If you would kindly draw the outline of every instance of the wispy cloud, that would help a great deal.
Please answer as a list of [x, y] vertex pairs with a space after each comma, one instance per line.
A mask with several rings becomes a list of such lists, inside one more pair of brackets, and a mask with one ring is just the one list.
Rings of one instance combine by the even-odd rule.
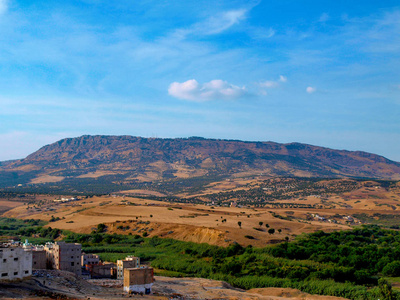
[[173, 33], [173, 37], [176, 37], [182, 39], [192, 35], [213, 35], [222, 33], [246, 18], [246, 15], [249, 9], [243, 8], [240, 9], [225, 11], [213, 16], [194, 24], [188, 28], [184, 29], [178, 29]]
[[277, 88], [283, 83], [287, 82], [287, 77], [282, 75], [280, 75], [278, 80], [269, 80], [258, 83], [258, 85], [260, 88], [259, 94], [264, 95], [264, 96], [268, 94], [267, 93], [266, 89], [270, 89]]
[[278, 80], [272, 81], [271, 80], [262, 82], [259, 85], [263, 88], [275, 88], [279, 86], [281, 84], [279, 83], [283, 83], [287, 82], [287, 77], [280, 75]]
[[195, 79], [191, 79], [182, 83], [174, 82], [169, 86], [168, 93], [172, 96], [176, 98], [193, 101], [206, 101], [218, 99], [223, 99], [227, 100], [240, 98], [248, 94], [248, 93], [245, 87], [239, 87], [222, 80], [213, 80], [209, 82], [203, 84], [199, 84]]

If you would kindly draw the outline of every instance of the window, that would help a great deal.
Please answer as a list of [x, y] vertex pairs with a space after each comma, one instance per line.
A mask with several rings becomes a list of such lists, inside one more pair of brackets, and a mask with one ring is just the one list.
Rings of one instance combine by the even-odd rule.
[[74, 262], [71, 262], [71, 266], [74, 266]]
[[8, 273], [3, 273], [2, 272], [1, 277], [5, 277], [8, 276]]
[[8, 260], [5, 259], [3, 259], [3, 263], [4, 263]]
[[14, 257], [14, 261], [18, 261], [18, 260], [17, 256], [15, 259]]
[[14, 275], [18, 275], [18, 272], [14, 272]]
[[30, 272], [27, 270], [25, 270], [24, 273], [27, 274]]

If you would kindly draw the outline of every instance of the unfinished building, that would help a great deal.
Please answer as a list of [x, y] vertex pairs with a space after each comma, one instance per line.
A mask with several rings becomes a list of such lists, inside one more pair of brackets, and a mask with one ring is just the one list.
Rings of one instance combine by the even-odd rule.
[[45, 246], [47, 262], [47, 267], [50, 269], [55, 269], [67, 271], [74, 273], [79, 276], [81, 273], [81, 252], [82, 254], [81, 244], [75, 243], [56, 242], [54, 243], [47, 243]]

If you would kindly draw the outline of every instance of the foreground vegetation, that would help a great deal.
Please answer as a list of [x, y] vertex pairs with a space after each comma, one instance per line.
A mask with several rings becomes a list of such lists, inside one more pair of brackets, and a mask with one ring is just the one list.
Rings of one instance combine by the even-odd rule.
[[[173, 276], [193, 276], [227, 281], [234, 286], [246, 289], [265, 287], [290, 287], [314, 294], [329, 295], [354, 299], [400, 299], [400, 294], [392, 288], [382, 276], [400, 276], [400, 232], [382, 229], [377, 226], [364, 226], [355, 230], [330, 233], [318, 232], [300, 237], [294, 242], [286, 242], [278, 245], [262, 248], [242, 247], [236, 243], [226, 248], [203, 244], [199, 244], [155, 237], [147, 238], [137, 235], [106, 234], [107, 226], [100, 224], [92, 234], [80, 234], [43, 227], [30, 221], [13, 220], [7, 223], [8, 228], [0, 227], [0, 235], [18, 235], [22, 238], [28, 237], [33, 242], [51, 241], [59, 237], [68, 242], [81, 242], [84, 252], [99, 254], [103, 260], [115, 261], [129, 255], [139, 256], [144, 261], [150, 262], [159, 274]], [[13, 222], [21, 222], [18, 227], [10, 226]]]

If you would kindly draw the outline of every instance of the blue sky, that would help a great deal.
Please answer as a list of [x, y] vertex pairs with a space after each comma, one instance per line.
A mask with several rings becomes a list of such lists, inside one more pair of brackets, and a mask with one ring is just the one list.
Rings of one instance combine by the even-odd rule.
[[199, 136], [216, 138], [282, 142], [300, 142], [333, 148], [372, 152], [400, 162], [400, 5], [398, 1], [303, 1], [293, 0], [271, 1], [204, 1], [124, 0], [40, 1], [0, 0], [0, 141], [0, 160], [22, 158], [44, 145], [63, 138], [91, 134], [179, 137]]

